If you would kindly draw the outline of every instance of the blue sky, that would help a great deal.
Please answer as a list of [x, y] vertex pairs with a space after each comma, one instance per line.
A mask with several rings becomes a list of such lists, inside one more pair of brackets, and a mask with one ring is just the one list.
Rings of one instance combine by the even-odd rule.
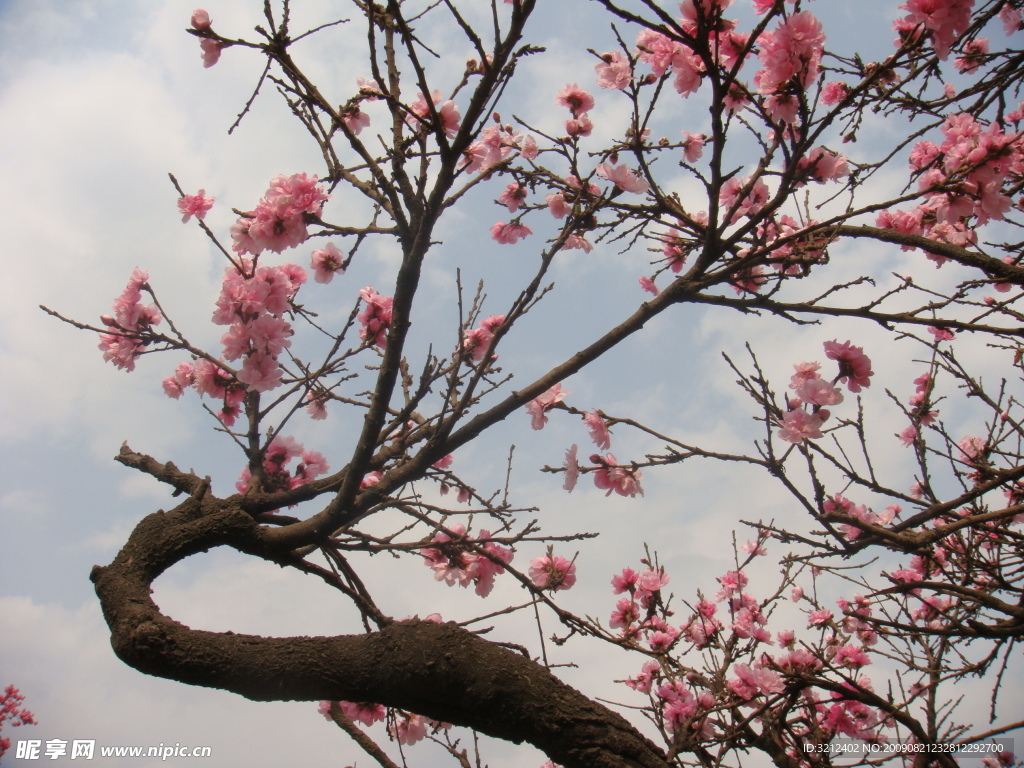
[[[96, 739], [101, 745], [210, 744], [217, 766], [369, 764], [344, 735], [317, 715], [313, 704], [256, 704], [229, 694], [142, 676], [114, 659], [87, 573], [93, 564], [109, 562], [139, 517], [172, 503], [163, 488], [111, 461], [121, 443], [214, 476], [214, 489], [227, 493], [243, 461], [211, 427], [195, 400], [169, 401], [159, 387], [178, 359], [148, 357], [131, 376], [103, 364], [94, 338], [43, 316], [39, 303], [86, 322], [107, 311], [135, 265], [146, 267], [165, 307], [211, 347], [221, 332], [206, 322], [223, 265], [198, 228], [180, 224], [168, 171], [190, 192], [202, 187], [219, 199], [208, 223], [224, 232], [234, 217], [229, 207], [249, 208], [277, 173], [316, 172], [316, 158], [273, 92], [265, 94], [233, 137], [225, 135], [262, 68], [248, 52], [228, 50], [214, 69], [203, 70], [196, 41], [183, 31], [195, 3], [172, 0], [2, 0], [0, 6], [0, 205], [6, 219], [0, 292], [0, 367], [5, 373], [0, 400], [0, 683], [20, 686], [41, 724], [4, 734], [16, 738]], [[581, 588], [565, 596], [569, 608], [602, 617], [615, 605], [606, 583], [618, 568], [637, 565], [645, 541], [656, 542], [681, 594], [716, 588], [712, 578], [731, 562], [731, 531], [740, 517], [787, 515], [787, 503], [765, 479], [716, 465], [648, 476], [646, 500], [606, 499], [589, 486], [567, 497], [558, 478], [534, 471], [545, 464], [558, 464], [567, 445], [588, 441], [579, 424], [555, 419], [543, 433], [532, 433], [525, 413], [456, 457], [480, 488], [500, 486], [510, 443], [517, 445], [513, 475], [520, 504], [540, 504], [546, 531], [602, 530], [606, 534], [580, 554]], [[820, 342], [845, 332], [840, 325], [781, 332], [783, 325], [684, 308], [651, 324], [642, 338], [566, 384], [577, 407], [636, 413], [693, 440], [736, 449], [751, 444], [750, 414], [716, 351], [724, 347], [739, 358], [746, 337], [763, 342], [767, 367], [784, 381], [793, 362], [820, 356]], [[198, 628], [284, 635], [356, 631], [352, 616], [330, 590], [274, 567], [218, 552], [178, 568], [157, 583], [157, 601], [171, 616]], [[644, 300], [635, 285], [647, 262], [603, 246], [587, 258], [576, 252], [555, 270], [556, 290], [501, 353], [524, 382], [587, 341], [615, 315]], [[461, 266], [466, 285], [487, 279], [494, 313], [512, 297], [531, 246], [501, 249], [485, 233], [504, 210], [474, 204], [440, 227], [441, 245], [424, 278], [429, 288], [415, 332], [452, 344], [454, 269]], [[611, 48], [607, 28], [576, 12], [574, 24], [554, 14], [536, 22], [550, 53], [527, 61], [519, 94], [527, 106], [549, 100], [567, 81], [593, 88], [585, 45]], [[435, 585], [420, 564], [404, 563], [373, 574], [394, 616], [433, 612], [464, 619], [481, 609], [476, 597]], [[850, 3], [820, 0], [814, 8], [858, 44], [888, 47], [892, 34], [886, 21], [895, 3]], [[635, 673], [637, 663], [607, 650], [576, 644], [562, 660], [580, 664], [565, 676], [590, 693], [625, 698], [611, 680]], [[313, 76], [346, 92], [364, 71], [340, 32], [307, 48]], [[364, 284], [384, 286], [395, 255], [379, 247], [319, 299], [343, 316]], [[208, 6], [216, 28], [243, 34], [259, 21], [260, 2], [221, 0]], [[308, 447], [344, 458], [345, 422], [338, 416], [325, 426], [297, 426]], [[515, 768], [537, 766], [544, 758], [526, 748], [494, 747], [483, 759]], [[884, 380], [895, 389], [908, 386], [915, 370], [905, 353], [888, 359]], [[906, 263], [899, 253], [870, 253], [857, 261], [884, 271]], [[622, 459], [652, 447], [622, 433], [612, 448]], [[296, 2], [311, 23], [328, 18], [331, 2]], [[679, 105], [679, 129], [701, 130], [700, 118]], [[461, 71], [461, 54], [438, 64], [439, 73]], [[897, 470], [906, 459], [889, 445], [882, 450]], [[501, 587], [495, 597], [520, 600], [517, 590]], [[614, 104], [594, 116], [615, 124]], [[508, 623], [509, 637], [530, 630]], [[873, 330], [858, 339], [881, 339]]]

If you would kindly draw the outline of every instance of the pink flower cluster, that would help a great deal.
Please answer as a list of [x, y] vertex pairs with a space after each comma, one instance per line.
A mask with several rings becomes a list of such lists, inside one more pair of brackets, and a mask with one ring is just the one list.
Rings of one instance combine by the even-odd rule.
[[532, 230], [526, 225], [516, 221], [507, 224], [504, 222], [498, 222], [490, 229], [491, 238], [500, 244], [513, 244], [517, 243], [519, 239], [524, 238], [532, 234]]
[[798, 161], [796, 169], [797, 186], [801, 186], [806, 180], [822, 183], [843, 178], [849, 175], [849, 168], [847, 158], [821, 146], [813, 149]]
[[548, 421], [547, 413], [572, 392], [561, 389], [561, 382], [553, 385], [546, 391], [526, 404], [525, 408], [531, 417], [531, 425], [534, 430], [541, 430]]
[[[376, 722], [386, 720], [386, 709], [381, 705], [368, 702], [359, 702], [337, 701], [336, 703], [343, 714], [351, 720], [369, 726]], [[321, 701], [317, 709], [326, 719], [331, 720], [330, 709], [332, 702], [328, 701]]]
[[[273, 438], [264, 450], [261, 465], [268, 486], [260, 489], [265, 492], [270, 492], [293, 489], [306, 485], [317, 477], [328, 472], [330, 467], [323, 455], [315, 451], [307, 451], [294, 438], [278, 435]], [[248, 466], [242, 470], [236, 484], [237, 491], [244, 494], [249, 490], [251, 483], [251, 472]], [[293, 470], [288, 465], [296, 458], [300, 460]]]
[[272, 180], [268, 189], [257, 205], [256, 209], [243, 215], [231, 228], [233, 248], [237, 253], [256, 256], [266, 250], [279, 253], [288, 248], [297, 246], [308, 238], [307, 224], [320, 218], [323, 203], [330, 197], [319, 184], [317, 178], [301, 173], [287, 177], [282, 175]]
[[176, 368], [174, 374], [163, 379], [163, 389], [167, 396], [176, 399], [180, 398], [186, 388], [194, 388], [200, 396], [209, 396], [214, 399], [222, 400], [223, 406], [216, 416], [228, 427], [232, 427], [241, 411], [241, 406], [245, 396], [246, 387], [237, 380], [233, 374], [218, 364], [204, 358], [199, 358], [194, 363], [180, 363]]
[[631, 83], [633, 75], [632, 69], [628, 59], [618, 50], [602, 54], [600, 63], [595, 66], [598, 86], [606, 89], [623, 90]]
[[[900, 507], [896, 505], [888, 505], [883, 513], [875, 513], [862, 505], [856, 505], [838, 493], [833, 496], [826, 498], [823, 503], [823, 510], [826, 515], [836, 514], [851, 518], [867, 525], [873, 525], [884, 526], [889, 525], [900, 511]], [[844, 534], [850, 541], [854, 541], [862, 534], [864, 529], [854, 523], [843, 523], [840, 527]]]
[[[661, 591], [671, 580], [662, 568], [648, 568], [639, 573], [629, 568], [624, 569], [610, 580], [614, 594], [628, 593], [628, 596], [619, 600], [610, 620], [610, 627], [620, 629], [623, 636], [637, 636], [646, 630], [650, 634], [661, 631], [664, 637], [676, 638], [679, 631], [668, 627], [662, 622], [656, 627], [648, 623], [649, 618], [641, 625], [637, 625], [642, 609], [649, 616], [653, 616], [658, 606], [663, 605]], [[657, 638], [654, 643], [664, 645], [662, 638]]]
[[[441, 129], [448, 138], [453, 138], [459, 130], [461, 117], [457, 107], [451, 99], [441, 102], [443, 98], [439, 91], [435, 90], [431, 94], [431, 101], [440, 122]], [[410, 106], [410, 116], [407, 120], [408, 124], [418, 131], [422, 130], [430, 126], [432, 122], [430, 113], [431, 109], [422, 91], [418, 96], [418, 100]]]
[[[23, 706], [24, 696], [19, 689], [11, 685], [7, 685], [0, 697], [0, 728], [7, 724], [14, 727], [37, 724], [34, 714]], [[0, 736], [0, 760], [10, 747], [11, 743], [10, 739]]]
[[841, 344], [834, 340], [823, 343], [826, 356], [839, 362], [839, 372], [832, 382], [822, 379], [819, 374], [820, 364], [816, 362], [802, 362], [794, 366], [796, 371], [790, 381], [790, 389], [795, 393], [788, 401], [788, 409], [778, 423], [782, 428], [778, 434], [781, 439], [794, 444], [802, 443], [806, 439], [816, 439], [822, 436], [821, 428], [830, 415], [830, 411], [824, 407], [843, 403], [843, 395], [835, 385], [843, 381], [851, 392], [860, 392], [862, 387], [870, 386], [870, 378], [873, 374], [870, 361], [864, 353], [862, 348], [854, 346], [848, 341]]
[[103, 315], [100, 319], [107, 327], [108, 333], [100, 334], [99, 348], [103, 353], [104, 360], [112, 363], [116, 367], [130, 372], [134, 370], [136, 358], [141, 355], [148, 343], [145, 338], [152, 327], [159, 324], [162, 319], [161, 313], [155, 304], [142, 304], [142, 289], [148, 290], [149, 273], [136, 267], [133, 271], [128, 283], [121, 295], [113, 303], [114, 315]]
[[786, 689], [780, 674], [756, 661], [752, 667], [745, 664], [734, 664], [731, 669], [735, 676], [728, 679], [727, 684], [731, 692], [747, 703], [759, 695], [768, 695], [781, 693]]
[[556, 102], [561, 106], [568, 108], [572, 116], [565, 123], [566, 132], [571, 136], [590, 136], [593, 126], [588, 114], [589, 110], [593, 108], [595, 103], [591, 94], [574, 83], [566, 86], [556, 97]]
[[729, 214], [728, 223], [735, 223], [745, 216], [751, 216], [760, 211], [768, 201], [769, 191], [765, 183], [759, 178], [753, 180], [748, 177], [734, 177], [728, 179], [722, 186], [719, 192], [719, 204], [722, 211]]
[[[670, 70], [675, 75], [673, 83], [676, 92], [685, 97], [694, 93], [699, 89], [704, 68], [700, 58], [687, 46], [651, 29], [643, 29], [638, 34], [634, 53], [638, 59], [650, 66], [655, 76], [660, 77]], [[711, 48], [716, 48], [712, 43]]]
[[642, 496], [644, 492], [641, 486], [642, 472], [634, 466], [630, 467], [619, 465], [615, 456], [609, 452], [602, 456], [598, 454], [591, 455], [590, 461], [599, 467], [594, 474], [594, 483], [597, 488], [607, 491], [606, 496], [610, 495], [613, 491], [619, 495], [624, 496], [634, 497], [638, 494]]
[[[462, 345], [462, 350], [475, 363], [481, 362], [493, 339], [495, 330], [505, 321], [505, 315], [492, 315], [481, 321], [479, 328], [464, 331]], [[496, 359], [496, 355], [491, 358]]]
[[617, 165], [609, 163], [602, 163], [597, 166], [596, 171], [599, 175], [613, 182], [618, 189], [624, 191], [636, 194], [645, 194], [650, 188], [649, 183], [634, 170], [624, 165]]
[[[881, 211], [876, 220], [877, 226], [933, 239], [963, 247], [976, 242], [975, 226], [1003, 218], [1013, 203], [1007, 191], [1024, 177], [1024, 132], [1006, 133], [996, 122], [985, 127], [968, 112], [949, 116], [942, 126], [944, 141], [939, 145], [922, 140], [913, 147], [910, 158], [911, 166], [918, 175], [918, 188], [924, 195], [924, 203], [909, 211]], [[940, 266], [947, 260], [942, 255], [928, 254]], [[913, 250], [914, 246], [904, 245], [903, 250]]]
[[[204, 68], [213, 67], [218, 61], [224, 44], [212, 38], [202, 37], [200, 41], [201, 52]], [[197, 9], [192, 13], [191, 24], [193, 28], [201, 32], [212, 30], [212, 22], [208, 12], [202, 9]]]
[[358, 315], [358, 320], [362, 326], [360, 330], [360, 338], [367, 343], [371, 343], [382, 349], [386, 348], [387, 342], [387, 334], [391, 326], [392, 318], [393, 298], [384, 296], [378, 293], [371, 286], [366, 286], [360, 292], [360, 296], [365, 304], [363, 311]]
[[500, 163], [512, 157], [517, 152], [522, 159], [531, 160], [536, 158], [539, 152], [535, 139], [531, 136], [524, 137], [518, 133], [509, 125], [491, 124], [482, 131], [480, 138], [469, 146], [461, 162], [460, 167], [471, 173], [486, 173]]
[[931, 39], [937, 55], [944, 60], [948, 57], [950, 47], [956, 37], [965, 31], [970, 24], [974, 0], [910, 0], [899, 7], [908, 14], [895, 22], [894, 27], [901, 36], [896, 42], [897, 46], [901, 45], [904, 39], [919, 35], [919, 31], [923, 30]]
[[[594, 454], [588, 459], [596, 465], [593, 470], [595, 486], [610, 495], [614, 491], [620, 495], [633, 497], [644, 494], [641, 485], [643, 474], [636, 466], [620, 465], [613, 454], [607, 452], [605, 455]], [[591, 438], [600, 449], [606, 450], [610, 447], [611, 435], [607, 424], [597, 410], [593, 409], [584, 414], [583, 419]], [[578, 460], [578, 446], [573, 445], [566, 451], [564, 489], [571, 492], [577, 483], [580, 472]]]
[[[762, 33], [758, 39], [760, 49], [759, 58], [765, 67], [754, 75], [754, 82], [760, 93], [776, 96], [791, 93], [791, 89], [806, 90], [818, 77], [825, 39], [821, 23], [810, 11], [802, 11], [783, 18], [775, 30]], [[793, 118], [784, 122], [796, 122]]]
[[292, 334], [291, 324], [283, 317], [291, 308], [293, 297], [307, 278], [307, 272], [293, 263], [278, 267], [254, 267], [247, 260], [243, 260], [241, 271], [234, 264], [226, 269], [213, 317], [214, 323], [231, 326], [221, 339], [224, 349], [224, 358], [230, 360], [243, 359], [242, 369], [237, 372], [237, 379], [252, 391], [263, 392], [277, 387], [281, 382], [282, 370], [278, 361], [280, 354], [291, 345], [289, 338]]
[[[457, 583], [464, 588], [473, 582], [476, 594], [485, 598], [493, 588], [495, 576], [504, 573], [503, 563], [510, 563], [514, 556], [513, 551], [490, 540], [490, 531], [481, 530], [475, 545], [462, 524], [454, 524], [449, 529], [454, 536], [438, 531], [430, 541], [437, 546], [420, 549], [420, 553], [435, 574], [435, 580], [446, 582], [450, 587]], [[490, 555], [481, 554], [480, 550]]]
[[911, 417], [912, 423], [898, 435], [905, 446], [911, 446], [919, 435], [919, 426], [928, 426], [937, 418], [938, 413], [929, 409], [930, 397], [933, 381], [929, 374], [925, 373], [914, 380], [915, 392], [909, 399], [909, 403], [912, 407]]
[[412, 745], [426, 737], [429, 730], [436, 733], [438, 729], [447, 729], [452, 726], [447, 723], [441, 723], [420, 715], [394, 710], [395, 716], [394, 722], [388, 726], [388, 731], [391, 737], [403, 745]]

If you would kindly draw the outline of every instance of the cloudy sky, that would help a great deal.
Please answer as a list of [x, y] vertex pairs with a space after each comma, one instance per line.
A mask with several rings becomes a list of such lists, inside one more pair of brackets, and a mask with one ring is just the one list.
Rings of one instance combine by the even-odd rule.
[[[213, 70], [201, 67], [197, 41], [184, 32], [195, 0], [0, 0], [0, 165], [4, 279], [0, 283], [0, 463], [0, 684], [20, 686], [41, 724], [4, 733], [14, 738], [95, 739], [99, 745], [209, 744], [218, 767], [296, 764], [322, 767], [370, 763], [308, 703], [256, 704], [229, 694], [143, 676], [115, 660], [88, 576], [91, 565], [109, 562], [139, 517], [172, 503], [163, 487], [111, 461], [121, 443], [214, 477], [214, 490], [226, 494], [243, 463], [193, 400], [169, 401], [159, 385], [179, 359], [148, 357], [131, 376], [103, 363], [94, 338], [44, 315], [39, 304], [89, 323], [106, 311], [136, 265], [148, 268], [164, 307], [202, 343], [213, 346], [220, 332], [207, 322], [223, 263], [198, 229], [180, 224], [168, 171], [190, 192], [203, 188], [219, 202], [207, 221], [222, 232], [231, 224], [231, 207], [250, 208], [274, 175], [317, 170], [317, 155], [272, 92], [265, 93], [235, 135], [226, 133], [259, 76], [261, 61], [244, 51], [228, 50]], [[543, 464], [559, 465], [566, 446], [587, 441], [579, 425], [553, 422], [543, 433], [531, 433], [526, 415], [457, 457], [481, 488], [501, 485], [510, 443], [517, 446], [513, 474], [519, 504], [541, 506], [546, 531], [603, 530], [577, 560], [585, 587], [566, 597], [571, 610], [604, 617], [615, 603], [606, 583], [618, 568], [638, 565], [645, 541], [656, 543], [680, 593], [716, 589], [712, 578], [731, 563], [731, 531], [739, 518], [785, 516], [787, 505], [762, 479], [715, 466], [649, 477], [646, 500], [605, 499], [593, 487], [562, 494], [559, 478], [535, 472]], [[569, 383], [579, 405], [652, 419], [691, 440], [732, 448], [750, 444], [750, 414], [717, 350], [741, 356], [743, 338], [766, 338], [776, 327], [687, 309], [646, 329], [644, 338]], [[193, 627], [281, 635], [356, 632], [353, 616], [330, 589], [273, 567], [217, 552], [175, 569], [156, 584], [157, 601], [167, 613]], [[598, 249], [587, 259], [577, 253], [558, 266], [551, 308], [538, 310], [504, 352], [509, 368], [528, 381], [605, 327], [610, 317], [644, 300], [635, 287], [645, 261], [628, 262], [612, 248]], [[428, 335], [450, 323], [456, 266], [468, 286], [489, 279], [497, 312], [528, 249], [497, 250], [485, 233], [502, 211], [478, 206], [454, 213], [440, 231], [444, 244], [426, 275], [425, 315], [415, 326]], [[611, 48], [607, 23], [579, 24], [584, 6], [537, 20], [537, 36], [551, 51], [527, 62], [517, 96], [548, 100], [568, 81], [594, 87], [585, 47]], [[396, 616], [432, 613], [463, 619], [481, 611], [476, 598], [433, 583], [422, 565], [404, 562], [374, 576], [387, 610]], [[309, 44], [302, 52], [317, 80], [350, 96], [356, 75], [369, 76], [341, 30]], [[560, 661], [579, 665], [565, 676], [590, 693], [625, 698], [611, 680], [635, 673], [634, 662], [597, 648], [570, 645]], [[844, 331], [828, 326], [777, 336], [766, 366], [784, 378], [793, 362], [820, 356], [820, 343]], [[385, 285], [395, 254], [372, 249], [335, 290], [334, 312], [344, 316], [364, 284]], [[856, 20], [832, 6], [836, 29], [877, 29], [863, 44], [888, 46], [894, 2], [860, 3]], [[217, 0], [208, 7], [218, 31], [245, 36], [260, 20], [257, 0]], [[298, 426], [309, 447], [344, 456], [344, 422], [340, 418], [324, 427]], [[544, 759], [527, 748], [494, 747], [483, 759], [516, 768], [538, 766]], [[296, 1], [296, 28], [332, 19], [328, 0]], [[906, 388], [918, 372], [902, 357], [889, 365], [889, 386]], [[644, 443], [623, 435], [615, 447], [621, 458], [644, 451]], [[698, 132], [704, 126], [680, 107], [680, 127]], [[460, 72], [465, 58], [461, 51], [436, 66]], [[863, 254], [856, 269], [880, 264], [883, 254]], [[495, 599], [520, 600], [516, 590], [499, 586]], [[614, 105], [594, 115], [614, 127]], [[29, 766], [11, 751], [4, 764]], [[891, 444], [893, 468], [905, 461]], [[508, 637], [531, 629], [508, 626]], [[751, 512], [750, 491], [761, 501]]]

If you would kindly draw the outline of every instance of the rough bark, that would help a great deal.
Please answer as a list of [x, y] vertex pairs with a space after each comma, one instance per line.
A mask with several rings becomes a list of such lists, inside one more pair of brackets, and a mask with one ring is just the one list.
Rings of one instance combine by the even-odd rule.
[[401, 708], [516, 743], [527, 741], [567, 768], [665, 768], [667, 761], [662, 752], [620, 716], [559, 680], [540, 664], [451, 624], [411, 621], [396, 622], [377, 632], [348, 636], [275, 638], [194, 630], [162, 614], [151, 598], [151, 581], [182, 558], [224, 544], [259, 556], [262, 528], [232, 500], [196, 496], [169, 512], [156, 512], [143, 519], [110, 566], [94, 568], [92, 577], [112, 634], [112, 647], [121, 659], [141, 672], [194, 685], [225, 689], [254, 700], [337, 700], [370, 701]]

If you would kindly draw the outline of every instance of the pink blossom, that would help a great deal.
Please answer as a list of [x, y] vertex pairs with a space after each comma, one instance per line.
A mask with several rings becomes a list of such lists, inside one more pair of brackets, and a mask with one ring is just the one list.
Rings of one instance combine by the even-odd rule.
[[806, 403], [821, 406], [837, 405], [843, 402], [843, 394], [834, 385], [820, 378], [811, 378], [802, 382], [798, 387], [794, 388], [796, 396]]
[[644, 194], [649, 190], [650, 186], [648, 182], [635, 171], [627, 166], [604, 163], [598, 165], [596, 170], [598, 174], [612, 182], [621, 190], [637, 194]]
[[653, 280], [645, 276], [641, 276], [638, 280], [638, 284], [640, 285], [641, 289], [655, 296], [659, 295], [659, 290]]
[[591, 135], [593, 128], [593, 123], [586, 112], [565, 121], [565, 131], [570, 136], [587, 137]]
[[853, 669], [858, 669], [871, 663], [870, 659], [862, 648], [850, 645], [844, 645], [838, 649], [835, 656], [832, 661], [837, 666], [844, 666]]
[[730, 690], [742, 699], [749, 701], [760, 694], [781, 693], [786, 689], [780, 675], [772, 670], [756, 667], [752, 668], [744, 664], [735, 664], [730, 668], [737, 676], [728, 679], [727, 684]]
[[357, 319], [361, 323], [360, 338], [366, 342], [374, 344], [383, 350], [387, 346], [387, 334], [390, 328], [392, 317], [393, 298], [380, 295], [371, 286], [367, 286], [360, 291], [360, 296], [366, 306]]
[[526, 187], [518, 183], [514, 183], [508, 185], [503, 193], [498, 197], [498, 202], [506, 206], [509, 212], [514, 212], [521, 206], [526, 197], [527, 193]]
[[457, 583], [463, 588], [475, 583], [475, 593], [484, 598], [492, 591], [495, 576], [505, 572], [502, 563], [509, 563], [515, 555], [511, 550], [489, 540], [490, 532], [482, 529], [478, 540], [486, 541], [480, 547], [492, 557], [481, 554], [469, 545], [470, 539], [463, 524], [455, 524], [449, 528], [455, 539], [443, 532], [436, 533], [431, 541], [438, 546], [421, 549], [419, 553], [434, 572], [436, 581], [445, 581], [450, 587]]
[[613, 576], [611, 583], [614, 594], [621, 594], [626, 591], [633, 592], [636, 588], [638, 581], [640, 575], [631, 569], [626, 568], [619, 574]]
[[962, 34], [969, 27], [974, 0], [909, 0], [899, 7], [908, 13], [901, 21], [905, 28], [923, 25], [932, 38], [932, 43], [939, 58], [945, 60], [948, 55], [950, 46], [957, 35]]
[[825, 626], [834, 618], [834, 614], [829, 609], [821, 609], [811, 612], [808, 616], [808, 627], [821, 626]]
[[842, 178], [849, 174], [849, 167], [845, 157], [823, 147], [815, 147], [804, 157], [800, 159], [797, 165], [797, 173], [799, 178], [804, 178], [819, 183]]
[[191, 17], [191, 24], [194, 29], [199, 30], [205, 30], [210, 28], [212, 23], [208, 12], [203, 9], [197, 8], [194, 11]]
[[190, 218], [194, 215], [200, 220], [204, 219], [207, 212], [212, 208], [215, 198], [209, 197], [205, 197], [205, 189], [200, 189], [198, 193], [194, 195], [183, 195], [177, 202], [178, 210], [182, 215], [182, 223], [188, 222]]
[[571, 234], [566, 237], [561, 250], [569, 250], [578, 249], [582, 250], [586, 253], [590, 253], [593, 248], [593, 244], [585, 238], [576, 234]]
[[576, 568], [574, 563], [560, 556], [554, 556], [550, 553], [532, 560], [529, 570], [529, 576], [534, 585], [540, 589], [545, 589], [555, 591], [566, 590], [572, 587], [576, 581]]
[[204, 38], [200, 40], [201, 54], [204, 68], [209, 68], [215, 65], [219, 60], [223, 46], [220, 42], [209, 38]]
[[976, 38], [967, 42], [964, 46], [964, 52], [963, 56], [956, 58], [953, 64], [960, 73], [973, 73], [978, 69], [984, 59], [985, 55], [989, 53], [989, 40], [986, 38]]
[[759, 57], [765, 68], [755, 74], [754, 81], [761, 93], [770, 94], [781, 90], [792, 82], [805, 90], [817, 78], [825, 39], [821, 24], [811, 12], [804, 11], [789, 16], [780, 22], [776, 30], [762, 33], [758, 40], [761, 49]]
[[586, 413], [583, 417], [591, 437], [597, 447], [603, 450], [607, 450], [610, 446], [610, 434], [607, 425], [595, 409]]
[[369, 727], [375, 722], [386, 720], [386, 710], [382, 705], [366, 702], [361, 702], [357, 703], [344, 701], [339, 701], [338, 704], [342, 712], [350, 719], [356, 722], [360, 722]]
[[748, 578], [741, 569], [740, 571], [729, 571], [725, 574], [717, 579], [723, 588], [717, 592], [714, 598], [718, 603], [734, 594], [741, 592], [744, 587], [748, 584]]
[[353, 135], [359, 135], [364, 128], [369, 127], [371, 122], [370, 117], [357, 106], [347, 108], [343, 111], [342, 118], [345, 125]]
[[563, 484], [563, 489], [570, 493], [574, 488], [578, 480], [579, 474], [579, 466], [577, 456], [578, 447], [574, 444], [566, 451], [564, 464], [565, 470], [565, 478]]
[[636, 597], [641, 598], [652, 595], [662, 589], [671, 581], [663, 567], [655, 569], [647, 568], [637, 576], [635, 589]]
[[971, 465], [983, 460], [987, 447], [987, 439], [977, 436], [967, 436], [960, 440], [957, 445], [960, 452], [960, 461]]
[[1008, 35], [1012, 35], [1024, 28], [1024, 14], [1019, 10], [1008, 3], [999, 10], [999, 18], [1003, 24], [1004, 31]]
[[782, 440], [796, 444], [800, 444], [806, 439], [816, 439], [822, 437], [821, 427], [830, 414], [827, 409], [820, 409], [814, 413], [809, 413], [801, 408], [785, 412], [781, 422], [777, 422], [782, 428], [777, 435]]
[[268, 189], [254, 211], [244, 214], [232, 228], [233, 249], [238, 253], [256, 255], [267, 249], [279, 253], [285, 249], [299, 245], [307, 239], [307, 217], [319, 217], [324, 203], [329, 197], [320, 186], [316, 177], [309, 177], [303, 173], [288, 177], [281, 175], [272, 180]]
[[756, 541], [747, 541], [742, 546], [742, 552], [756, 556], [763, 556], [767, 555], [767, 549]]
[[143, 287], [148, 288], [149, 273], [136, 267], [133, 271], [125, 290], [114, 301], [113, 306], [114, 316], [106, 315], [100, 317], [107, 327], [108, 333], [100, 334], [98, 347], [103, 353], [104, 360], [112, 363], [116, 367], [130, 372], [134, 370], [136, 358], [141, 355], [148, 343], [144, 338], [151, 328], [161, 322], [162, 318], [156, 304], [145, 305], [141, 303]]
[[656, 676], [660, 676], [660, 666], [658, 662], [653, 660], [649, 660], [643, 663], [641, 672], [634, 678], [628, 678], [624, 683], [629, 687], [641, 693], [649, 693]]
[[304, 403], [307, 414], [314, 420], [323, 420], [327, 418], [326, 398], [322, 396], [308, 398]]
[[918, 435], [918, 430], [914, 425], [910, 425], [901, 432], [900, 432], [898, 436], [904, 446], [910, 447], [909, 446], [913, 445]]
[[832, 106], [843, 100], [849, 94], [849, 89], [846, 84], [838, 81], [830, 81], [823, 86], [821, 92], [821, 99], [824, 104], [828, 106]]
[[614, 455], [608, 453], [604, 457], [595, 454], [590, 457], [591, 461], [599, 465], [599, 469], [594, 474], [594, 481], [597, 488], [607, 491], [606, 496], [610, 495], [613, 491], [620, 495], [634, 497], [638, 494], [643, 496], [643, 490], [640, 484], [643, 475], [637, 468], [629, 468], [618, 465]]
[[396, 713], [395, 721], [389, 727], [389, 732], [400, 744], [409, 745], [415, 744], [426, 737], [428, 727], [433, 721], [419, 715], [408, 713]]
[[527, 403], [525, 407], [531, 416], [531, 425], [534, 430], [541, 430], [548, 420], [546, 415], [555, 405], [563, 400], [570, 392], [561, 388], [561, 382], [553, 385], [545, 392]]
[[[436, 90], [431, 92], [431, 100], [440, 123], [441, 128], [449, 138], [453, 138], [458, 131], [461, 118], [457, 107], [452, 100], [442, 101], [442, 95]], [[431, 121], [430, 107], [424, 94], [420, 91], [417, 101], [410, 106], [411, 117], [406, 121], [417, 130], [429, 125]]]
[[598, 87], [621, 90], [626, 88], [632, 80], [632, 69], [628, 59], [619, 51], [612, 51], [601, 56], [601, 62], [594, 67], [598, 76], [597, 81]]
[[492, 239], [501, 244], [515, 244], [520, 239], [532, 234], [532, 230], [526, 225], [516, 222], [506, 224], [503, 222], [497, 222], [490, 230]]
[[379, 483], [383, 476], [383, 472], [379, 471], [372, 471], [365, 474], [361, 480], [359, 486], [360, 490], [364, 490], [373, 486]]
[[566, 85], [556, 96], [556, 102], [560, 105], [568, 108], [574, 117], [577, 117], [593, 108], [595, 103], [593, 97], [585, 90], [580, 88], [576, 83]]
[[683, 157], [687, 162], [692, 163], [701, 158], [707, 139], [706, 134], [691, 134], [686, 131], [682, 131], [682, 139]]
[[738, 178], [734, 176], [729, 179], [723, 184], [719, 194], [719, 202], [723, 211], [730, 212], [729, 224], [734, 223], [744, 216], [752, 215], [760, 211], [768, 200], [769, 194], [768, 188], [760, 178], [752, 182], [749, 177]]
[[167, 396], [177, 399], [181, 397], [185, 388], [191, 386], [194, 381], [194, 373], [195, 369], [193, 365], [189, 363], [181, 363], [176, 367], [174, 375], [163, 379], [163, 388]]
[[557, 219], [562, 219], [572, 211], [572, 206], [567, 203], [562, 192], [551, 193], [546, 196], [547, 207], [552, 216]]
[[627, 631], [635, 623], [639, 620], [640, 614], [640, 606], [629, 597], [619, 599], [616, 604], [616, 609], [612, 612], [609, 622], [609, 627]]
[[[473, 362], [481, 362], [492, 342], [495, 329], [505, 321], [505, 315], [492, 315], [485, 319], [477, 329], [469, 330], [464, 332], [462, 347], [464, 352], [468, 353]], [[492, 355], [492, 360], [496, 359], [497, 355]]]
[[345, 259], [340, 250], [333, 243], [329, 243], [322, 249], [313, 250], [310, 267], [314, 270], [316, 282], [323, 284], [330, 283], [336, 274], [345, 274]]
[[841, 343], [834, 340], [824, 342], [824, 349], [827, 357], [837, 361], [840, 367], [840, 373], [836, 380], [845, 382], [849, 391], [859, 393], [862, 387], [870, 387], [870, 378], [873, 374], [870, 359], [864, 354], [863, 348], [854, 346], [848, 341]]
[[933, 326], [929, 326], [927, 329], [930, 334], [932, 334], [936, 342], [951, 340], [955, 339], [955, 333], [947, 328], [941, 328]]
[[536, 157], [538, 151], [535, 140], [531, 137], [523, 139], [509, 127], [492, 124], [484, 128], [479, 139], [468, 148], [459, 165], [471, 173], [481, 172], [485, 173], [495, 165], [508, 158], [519, 149], [523, 158], [530, 159]]

